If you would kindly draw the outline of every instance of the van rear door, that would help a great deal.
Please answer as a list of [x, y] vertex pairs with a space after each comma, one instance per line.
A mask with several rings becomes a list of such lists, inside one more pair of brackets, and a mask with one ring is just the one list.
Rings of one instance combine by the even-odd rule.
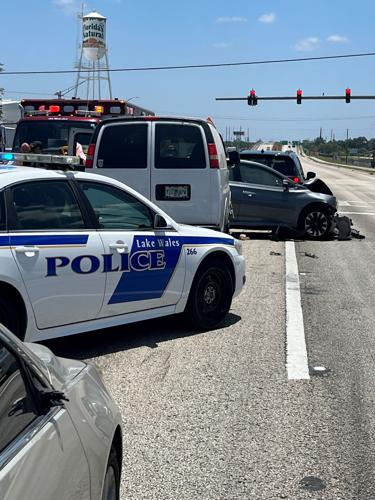
[[152, 141], [154, 145], [154, 149], [151, 159], [151, 200], [159, 206], [178, 222], [191, 224], [206, 225], [211, 223], [211, 212], [210, 208], [211, 194], [210, 176], [206, 140], [202, 126], [197, 123], [183, 122], [153, 121]]
[[96, 157], [96, 166], [95, 173], [105, 175], [116, 179], [128, 185], [148, 198], [151, 196], [150, 171], [150, 153], [151, 123], [146, 121], [132, 121], [130, 122], [108, 123], [101, 128], [97, 141], [99, 148]]

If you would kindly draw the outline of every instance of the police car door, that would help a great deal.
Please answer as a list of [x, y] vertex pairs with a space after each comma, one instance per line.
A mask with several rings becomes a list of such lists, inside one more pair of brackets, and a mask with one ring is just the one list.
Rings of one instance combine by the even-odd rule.
[[103, 246], [100, 237], [95, 230], [87, 231], [83, 215], [68, 180], [42, 180], [22, 182], [11, 187], [8, 192], [8, 219], [10, 242], [14, 258], [18, 266], [33, 308], [37, 325], [41, 329], [94, 319], [101, 308], [105, 287], [105, 279], [99, 268], [101, 263], [99, 258], [103, 252]]
[[100, 234], [104, 243], [105, 251], [103, 258], [104, 271], [107, 279], [105, 298], [100, 317], [171, 306], [170, 314], [181, 296], [185, 274], [185, 263], [181, 240], [175, 231], [153, 231], [154, 213], [146, 204], [126, 191], [114, 185], [90, 181], [79, 181], [79, 185], [92, 207], [98, 222]]

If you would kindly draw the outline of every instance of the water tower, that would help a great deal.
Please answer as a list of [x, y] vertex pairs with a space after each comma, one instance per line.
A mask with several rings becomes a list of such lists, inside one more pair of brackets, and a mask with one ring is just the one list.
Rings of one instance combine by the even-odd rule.
[[[84, 95], [86, 99], [99, 99], [108, 97], [112, 100], [112, 93], [108, 60], [108, 49], [106, 43], [106, 18], [97, 12], [92, 12], [86, 15], [79, 15], [82, 22], [82, 43], [80, 46], [80, 54], [78, 62], [76, 66], [78, 70], [74, 94], [77, 98], [79, 89], [82, 85]], [[108, 94], [103, 96], [102, 93], [102, 83], [108, 90]]]

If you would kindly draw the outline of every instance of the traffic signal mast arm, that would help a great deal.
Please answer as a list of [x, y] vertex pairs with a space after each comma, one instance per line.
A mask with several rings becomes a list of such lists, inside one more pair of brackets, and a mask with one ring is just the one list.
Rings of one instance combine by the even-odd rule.
[[[345, 94], [343, 95], [328, 95], [310, 96], [299, 94], [297, 94], [297, 100], [299, 96], [301, 101], [310, 100], [344, 100], [348, 103], [352, 100], [371, 100], [375, 99], [375, 95], [351, 95], [350, 89], [346, 89]], [[278, 101], [289, 100], [296, 101], [296, 96], [264, 96], [262, 97], [254, 94], [257, 101]], [[247, 101], [252, 100], [252, 95], [244, 97], [217, 97], [216, 100], [219, 101], [225, 100], [230, 101], [240, 100]]]

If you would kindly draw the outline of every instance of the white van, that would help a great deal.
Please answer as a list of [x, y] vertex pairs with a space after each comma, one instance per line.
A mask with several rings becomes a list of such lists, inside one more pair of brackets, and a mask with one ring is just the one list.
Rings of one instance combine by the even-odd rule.
[[104, 120], [98, 125], [93, 134], [86, 161], [86, 169], [120, 180], [145, 196], [173, 217], [177, 222], [214, 228], [227, 232], [229, 216], [231, 208], [229, 182], [229, 173], [224, 144], [219, 133], [210, 119], [206, 120], [181, 117], [165, 117], [145, 116], [143, 117], [130, 117], [112, 118]]

